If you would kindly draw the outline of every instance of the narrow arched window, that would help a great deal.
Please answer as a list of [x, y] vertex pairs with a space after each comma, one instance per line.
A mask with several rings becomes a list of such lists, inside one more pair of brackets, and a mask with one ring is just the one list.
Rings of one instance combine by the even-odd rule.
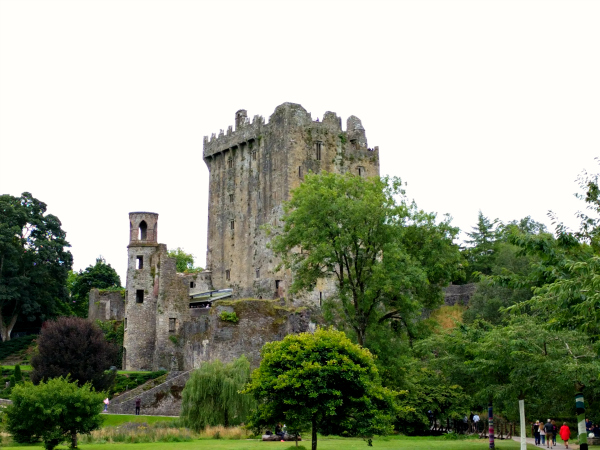
[[145, 221], [141, 221], [139, 228], [138, 240], [146, 240], [147, 238], [147, 225]]

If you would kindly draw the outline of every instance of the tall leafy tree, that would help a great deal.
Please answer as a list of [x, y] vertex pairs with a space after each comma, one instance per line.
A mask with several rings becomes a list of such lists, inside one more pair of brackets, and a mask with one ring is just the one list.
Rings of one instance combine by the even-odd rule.
[[239, 393], [250, 380], [250, 362], [243, 356], [227, 365], [218, 360], [206, 363], [192, 373], [182, 393], [182, 405], [181, 418], [185, 426], [198, 430], [208, 425], [213, 426], [222, 425], [227, 427], [244, 423], [251, 410], [256, 405], [251, 395]]
[[56, 216], [46, 213], [46, 204], [36, 199], [26, 192], [19, 197], [7, 195], [0, 196], [0, 333], [3, 341], [7, 341], [18, 317], [31, 321], [53, 317], [60, 311], [64, 311], [68, 296], [66, 285], [67, 277], [72, 265], [72, 254], [66, 249], [70, 246], [66, 239], [66, 233], [62, 230], [60, 221]]
[[177, 272], [183, 273], [198, 272], [202, 272], [203, 268], [194, 266], [194, 258], [193, 254], [187, 253], [180, 247], [176, 248], [178, 249], [168, 251], [168, 256], [176, 259], [176, 268]]
[[119, 276], [109, 263], [108, 265], [102, 255], [96, 259], [95, 265], [91, 265], [69, 277], [69, 288], [71, 296], [71, 308], [74, 314], [80, 317], [87, 317], [88, 309], [89, 293], [92, 288], [103, 289], [121, 289], [121, 281]]
[[453, 277], [459, 268], [460, 256], [457, 246], [452, 243], [459, 230], [451, 226], [449, 217], [438, 223], [435, 215], [418, 209], [414, 202], [407, 201], [399, 179], [363, 178], [349, 174], [322, 173], [306, 175], [304, 182], [292, 192], [292, 199], [284, 205], [283, 228], [272, 230], [278, 233], [271, 241], [271, 247], [282, 259], [283, 265], [293, 270], [292, 294], [314, 287], [319, 278], [333, 277], [337, 288], [335, 304], [342, 319], [337, 323], [354, 333], [359, 344], [365, 344], [369, 329], [377, 324], [396, 321], [410, 331], [414, 319], [420, 315], [423, 307], [433, 308], [442, 302], [442, 289]]
[[312, 449], [317, 450], [317, 432], [324, 434], [343, 434], [367, 437], [391, 431], [391, 424], [395, 411], [394, 398], [396, 393], [381, 386], [378, 372], [370, 352], [350, 341], [343, 332], [320, 328], [314, 333], [304, 333], [286, 336], [284, 340], [265, 344], [261, 352], [262, 359], [259, 368], [252, 373], [252, 379], [245, 392], [252, 394], [259, 403], [258, 408], [251, 418], [250, 425], [254, 428], [270, 427], [278, 422], [283, 422], [293, 431], [312, 428]]

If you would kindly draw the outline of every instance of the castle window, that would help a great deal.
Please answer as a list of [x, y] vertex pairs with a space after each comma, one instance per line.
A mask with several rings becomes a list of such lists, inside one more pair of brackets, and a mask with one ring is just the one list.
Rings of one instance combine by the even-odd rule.
[[360, 166], [356, 169], [358, 170], [358, 175], [361, 177], [365, 177], [366, 175], [366, 171], [364, 167]]
[[227, 160], [227, 164], [228, 168], [233, 168], [233, 158], [231, 157], [230, 156]]
[[124, 318], [124, 330], [127, 330], [127, 318]]
[[298, 169], [298, 174], [299, 178], [303, 178], [303, 170], [302, 166], [299, 166]]
[[357, 149], [358, 149], [358, 143], [356, 139], [354, 139], [350, 140], [350, 141], [352, 148]]
[[230, 229], [233, 230], [234, 230], [235, 222], [234, 220], [230, 220]]
[[136, 267], [138, 270], [143, 268], [143, 257], [142, 255], [138, 255], [137, 258], [137, 265]]
[[229, 194], [229, 201], [231, 204], [234, 200], [234, 194]]
[[147, 226], [146, 222], [142, 220], [139, 225], [138, 241], [139, 240], [146, 240], [147, 238]]
[[260, 278], [260, 269], [256, 269], [256, 278]]
[[136, 303], [143, 303], [144, 299], [144, 290], [136, 290]]
[[194, 288], [195, 286], [195, 284], [192, 280], [190, 283], [190, 288]]
[[226, 281], [230, 281], [231, 272], [230, 269], [227, 269], [225, 272]]
[[321, 159], [322, 142], [316, 142], [315, 145], [315, 159], [318, 161], [322, 160]]
[[319, 303], [320, 307], [322, 306], [322, 302], [323, 298], [322, 292], [319, 292]]
[[175, 318], [169, 318], [169, 332], [175, 332], [176, 330], [176, 325], [177, 319]]

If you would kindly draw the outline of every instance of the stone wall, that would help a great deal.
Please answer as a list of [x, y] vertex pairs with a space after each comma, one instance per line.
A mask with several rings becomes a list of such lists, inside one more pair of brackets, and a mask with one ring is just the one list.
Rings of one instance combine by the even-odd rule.
[[[218, 359], [226, 363], [245, 355], [254, 367], [258, 367], [260, 360], [260, 351], [263, 345], [268, 342], [282, 340], [287, 334], [309, 331], [311, 327], [311, 310], [305, 307], [294, 307], [288, 302], [280, 300], [222, 300], [215, 302], [208, 315], [195, 318], [184, 324], [179, 337], [184, 353], [184, 365], [186, 369], [197, 368], [204, 362]], [[226, 322], [220, 319], [220, 315], [223, 311], [236, 313], [239, 323]]]
[[140, 397], [141, 403], [141, 414], [146, 415], [156, 415], [179, 416], [181, 409], [181, 393], [189, 377], [189, 372], [171, 372], [165, 382], [157, 386], [148, 388], [148, 385], [143, 385], [135, 390], [114, 398], [109, 406], [109, 412], [115, 414], [135, 414], [135, 400]]
[[473, 283], [462, 285], [450, 285], [445, 288], [444, 293], [444, 304], [450, 306], [457, 304], [464, 305], [468, 305], [471, 296], [475, 293], [477, 284]]
[[[233, 288], [234, 296], [270, 299], [289, 296], [287, 290], [291, 281], [291, 272], [282, 270], [275, 270], [280, 262], [266, 245], [270, 239], [262, 225], [277, 226], [283, 212], [282, 202], [290, 199], [290, 192], [299, 185], [309, 171], [316, 173], [323, 171], [342, 173], [350, 172], [367, 176], [379, 176], [379, 150], [368, 148], [365, 131], [360, 120], [354, 116], [348, 117], [346, 131], [342, 130], [341, 119], [334, 112], [326, 112], [322, 121], [314, 120], [300, 104], [285, 103], [277, 107], [267, 123], [258, 115], [249, 123], [245, 109], [236, 113], [235, 130], [230, 126], [227, 131], [204, 139], [204, 160], [210, 170], [209, 191], [209, 212], [207, 266], [212, 271], [212, 281], [215, 288]], [[321, 291], [307, 297], [316, 303], [323, 295]]]
[[124, 317], [125, 305], [124, 296], [126, 291], [110, 291], [95, 289], [91, 289], [89, 295], [88, 318], [92, 320], [99, 320], [103, 321], [112, 320], [122, 321]]

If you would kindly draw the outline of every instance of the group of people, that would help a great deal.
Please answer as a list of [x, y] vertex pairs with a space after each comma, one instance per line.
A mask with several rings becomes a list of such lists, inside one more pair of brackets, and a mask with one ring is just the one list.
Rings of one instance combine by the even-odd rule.
[[560, 429], [554, 420], [548, 419], [545, 424], [538, 421], [532, 424], [532, 430], [535, 441], [535, 445], [546, 445], [548, 449], [556, 446], [556, 440], [558, 434], [564, 442], [566, 448], [568, 449], [568, 442], [570, 438], [570, 429], [565, 421]]
[[593, 424], [590, 420], [586, 418], [585, 421], [586, 429], [586, 433], [587, 431], [589, 438], [590, 436], [591, 438], [593, 433], [593, 437], [600, 437], [600, 426], [597, 424]]

